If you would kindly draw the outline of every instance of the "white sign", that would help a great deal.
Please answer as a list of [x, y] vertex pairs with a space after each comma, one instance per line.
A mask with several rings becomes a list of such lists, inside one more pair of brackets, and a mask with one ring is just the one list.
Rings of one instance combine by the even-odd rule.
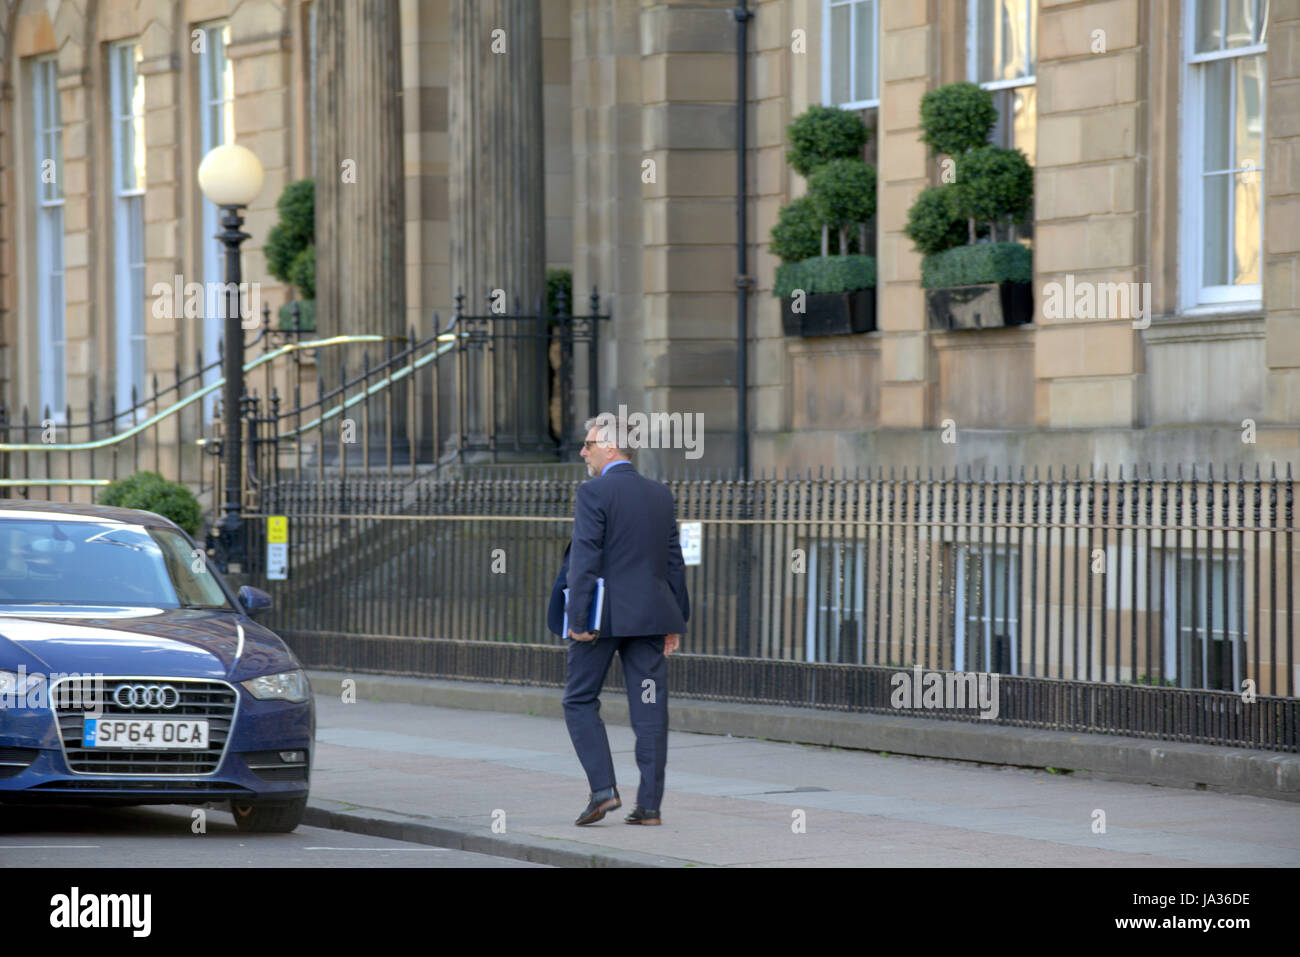
[[702, 556], [702, 522], [689, 522], [679, 524], [679, 540], [684, 562], [688, 566], [697, 566], [701, 564]]
[[267, 572], [266, 576], [268, 580], [287, 580], [287, 566], [288, 544], [269, 542], [267, 546]]
[[288, 524], [288, 517], [283, 515], [267, 516], [267, 580], [287, 580]]

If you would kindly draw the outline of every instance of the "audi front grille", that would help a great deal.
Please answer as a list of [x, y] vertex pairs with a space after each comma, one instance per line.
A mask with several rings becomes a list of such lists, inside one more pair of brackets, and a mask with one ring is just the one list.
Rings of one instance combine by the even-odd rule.
[[[100, 692], [88, 681], [79, 686], [77, 678], [65, 678], [52, 689], [51, 701], [57, 718], [64, 753], [70, 770], [77, 773], [127, 775], [198, 775], [215, 773], [220, 764], [235, 716], [238, 696], [232, 685], [219, 681], [172, 678], [104, 678]], [[83, 747], [84, 718], [88, 715], [94, 717], [114, 717], [180, 719], [208, 719], [208, 747], [203, 749], [144, 750]], [[173, 709], [124, 707], [114, 699], [119, 686], [170, 685], [180, 693], [179, 701]], [[97, 698], [100, 711], [87, 710], [87, 703], [92, 709]]]

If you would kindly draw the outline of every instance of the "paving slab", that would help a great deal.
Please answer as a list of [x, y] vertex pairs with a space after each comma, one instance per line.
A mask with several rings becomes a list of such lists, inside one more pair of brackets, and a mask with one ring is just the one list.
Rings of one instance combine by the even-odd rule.
[[621, 820], [634, 804], [637, 779], [631, 728], [606, 721], [624, 807], [597, 824], [580, 828], [571, 823], [587, 802], [587, 784], [561, 718], [365, 699], [345, 704], [336, 692], [317, 694], [318, 733], [308, 824], [564, 866], [890, 867], [1300, 867], [1300, 805], [1251, 795], [1168, 788], [1014, 768], [671, 730], [662, 827], [630, 827]]

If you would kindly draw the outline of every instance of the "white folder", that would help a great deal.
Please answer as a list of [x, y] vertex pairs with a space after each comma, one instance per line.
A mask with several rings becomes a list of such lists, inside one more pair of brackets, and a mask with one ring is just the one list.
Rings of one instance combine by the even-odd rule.
[[[605, 582], [603, 578], [597, 578], [595, 590], [591, 607], [590, 622], [586, 632], [598, 632], [602, 616], [605, 591]], [[564, 616], [561, 635], [565, 639], [569, 638], [569, 622], [567, 614], [567, 608], [569, 596], [569, 588], [564, 588], [563, 593], [566, 610]]]

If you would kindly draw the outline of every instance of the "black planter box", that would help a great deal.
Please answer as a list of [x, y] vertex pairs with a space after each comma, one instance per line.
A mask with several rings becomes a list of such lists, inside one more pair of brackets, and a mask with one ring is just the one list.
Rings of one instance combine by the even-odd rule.
[[782, 298], [782, 324], [785, 335], [811, 337], [871, 332], [876, 329], [876, 289], [872, 288], [843, 293], [808, 294], [805, 299], [806, 311], [801, 314], [793, 313], [793, 297]]
[[973, 329], [1011, 326], [1031, 323], [1033, 318], [1033, 301], [1032, 284], [1023, 282], [1003, 282], [926, 290], [926, 303], [930, 329]]

